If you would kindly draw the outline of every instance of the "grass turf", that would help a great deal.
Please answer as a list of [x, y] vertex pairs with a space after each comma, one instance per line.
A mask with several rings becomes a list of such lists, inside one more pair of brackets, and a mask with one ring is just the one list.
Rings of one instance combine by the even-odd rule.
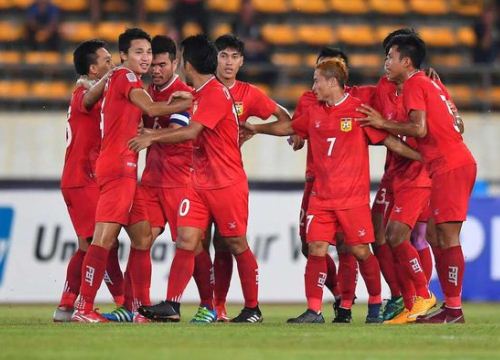
[[[53, 324], [50, 319], [55, 306], [39, 305], [0, 305], [0, 359], [90, 359], [97, 358], [120, 359], [145, 359], [154, 358], [185, 359], [224, 359], [228, 358], [257, 360], [262, 359], [381, 359], [500, 359], [500, 305], [490, 304], [467, 304], [465, 310], [467, 323], [463, 325], [415, 325], [395, 326], [363, 324], [365, 306], [361, 304], [354, 307], [354, 322], [350, 324], [330, 324], [332, 309], [325, 306], [326, 325], [285, 325], [286, 318], [302, 313], [304, 305], [263, 305], [264, 323], [256, 325], [222, 324], [197, 325], [187, 323], [197, 308], [190, 305], [183, 306], [182, 311], [184, 318], [180, 324]], [[233, 306], [228, 309], [231, 315], [237, 314], [238, 308]]]

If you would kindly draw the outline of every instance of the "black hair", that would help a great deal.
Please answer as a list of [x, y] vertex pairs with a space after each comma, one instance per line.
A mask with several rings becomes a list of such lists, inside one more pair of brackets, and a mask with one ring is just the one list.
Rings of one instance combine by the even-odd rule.
[[424, 41], [417, 36], [413, 34], [411, 35], [398, 35], [392, 38], [387, 45], [387, 50], [391, 49], [394, 46], [396, 46], [401, 58], [408, 57], [411, 61], [413, 65], [416, 69], [420, 69], [421, 66], [426, 56], [426, 47]]
[[413, 35], [418, 36], [418, 34], [415, 29], [411, 28], [400, 28], [388, 34], [384, 39], [382, 43], [382, 45], [387, 54], [388, 51], [387, 46], [390, 40], [396, 36], [401, 35]]
[[215, 45], [218, 51], [221, 51], [229, 48], [232, 49], [236, 50], [238, 52], [243, 56], [245, 46], [243, 41], [241, 40], [236, 36], [232, 34], [226, 34], [219, 37], [215, 40]]
[[156, 55], [164, 53], [168, 53], [169, 57], [171, 61], [175, 60], [176, 58], [177, 51], [175, 42], [170, 37], [163, 35], [157, 35], [153, 37], [151, 44], [152, 44], [152, 51], [153, 55]]
[[74, 51], [73, 54], [73, 61], [76, 72], [80, 75], [88, 75], [90, 69], [90, 65], [95, 64], [97, 59], [97, 50], [106, 46], [106, 44], [104, 41], [93, 39], [80, 43]]
[[181, 46], [183, 53], [183, 60], [185, 65], [188, 61], [192, 65], [197, 72], [201, 74], [214, 74], [217, 67], [217, 50], [214, 44], [203, 34], [188, 37], [181, 42]]
[[118, 48], [120, 52], [127, 53], [130, 47], [133, 40], [144, 39], [151, 42], [151, 36], [143, 30], [139, 28], [127, 28], [126, 31], [120, 34], [118, 40]]
[[319, 62], [321, 58], [332, 57], [332, 58], [337, 57], [342, 58], [345, 63], [348, 67], [348, 58], [346, 54], [341, 49], [329, 46], [321, 48], [321, 49], [317, 57], [316, 63], [318, 63]]

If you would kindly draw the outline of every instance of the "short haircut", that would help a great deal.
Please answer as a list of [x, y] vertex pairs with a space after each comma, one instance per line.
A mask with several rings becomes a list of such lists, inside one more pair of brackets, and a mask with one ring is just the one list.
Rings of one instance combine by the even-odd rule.
[[97, 50], [106, 46], [106, 44], [104, 41], [93, 39], [80, 43], [74, 51], [73, 54], [73, 61], [76, 72], [80, 75], [88, 75], [90, 69], [90, 65], [96, 64], [97, 58]]
[[418, 36], [418, 34], [415, 29], [411, 28], [400, 28], [388, 34], [384, 39], [382, 43], [382, 45], [387, 54], [388, 51], [387, 46], [390, 40], [396, 36], [401, 35], [414, 35]]
[[151, 42], [151, 36], [143, 30], [139, 28], [130, 28], [125, 30], [126, 31], [119, 35], [118, 42], [118, 48], [120, 52], [127, 53], [130, 47], [133, 40], [144, 39]]
[[391, 39], [387, 45], [387, 51], [394, 46], [396, 46], [401, 58], [408, 57], [411, 61], [413, 65], [416, 69], [420, 69], [421, 66], [426, 56], [426, 47], [424, 41], [415, 35], [397, 35]]
[[323, 58], [331, 57], [332, 58], [338, 57], [342, 59], [343, 59], [344, 63], [348, 66], [349, 63], [347, 55], [341, 49], [329, 46], [325, 47], [323, 47], [320, 51], [317, 57], [316, 63], [317, 63]]
[[328, 79], [335, 77], [338, 82], [340, 87], [344, 87], [347, 82], [348, 78], [348, 70], [347, 65], [342, 58], [337, 57], [326, 61], [321, 62], [316, 65], [316, 69], [320, 71], [322, 75]]
[[240, 53], [243, 57], [245, 45], [243, 41], [241, 40], [236, 36], [232, 34], [226, 34], [219, 37], [215, 40], [215, 45], [217, 49], [219, 52], [228, 48], [233, 49]]
[[152, 51], [153, 55], [156, 55], [164, 53], [168, 53], [171, 61], [175, 60], [176, 58], [177, 51], [175, 42], [170, 37], [163, 35], [156, 35], [152, 40], [151, 45], [152, 43]]
[[197, 35], [188, 37], [181, 42], [181, 46], [183, 53], [183, 59], [184, 63], [189, 62], [198, 73], [203, 74], [214, 74], [217, 67], [217, 50], [214, 44], [208, 40], [207, 35]]

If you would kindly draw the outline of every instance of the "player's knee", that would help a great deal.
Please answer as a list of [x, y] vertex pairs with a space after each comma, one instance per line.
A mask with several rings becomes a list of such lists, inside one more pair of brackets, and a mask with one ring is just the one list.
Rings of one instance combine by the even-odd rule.
[[327, 254], [328, 250], [328, 244], [327, 242], [319, 241], [313, 241], [315, 242], [310, 242], [308, 245], [308, 255], [319, 256], [324, 256]]
[[398, 227], [389, 225], [385, 233], [385, 239], [388, 244], [392, 247], [396, 247], [402, 243], [405, 239], [405, 238], [397, 228]]
[[356, 245], [351, 247], [351, 252], [355, 258], [359, 261], [363, 261], [365, 260], [372, 254], [368, 245], [364, 244], [362, 245]]
[[230, 251], [233, 255], [237, 255], [242, 253], [246, 251], [249, 247], [247, 241], [245, 237], [233, 237], [229, 238], [223, 238], [225, 243], [226, 243]]
[[304, 240], [302, 243], [301, 250], [302, 254], [307, 258], [309, 253], [308, 245]]
[[221, 237], [215, 236], [214, 239], [213, 244], [214, 242], [214, 247], [215, 251], [229, 251], [229, 248], [225, 240]]
[[436, 225], [436, 229], [437, 239], [439, 246], [445, 249], [448, 248], [460, 245], [460, 241], [459, 236], [460, 232], [461, 224], [440, 224]]

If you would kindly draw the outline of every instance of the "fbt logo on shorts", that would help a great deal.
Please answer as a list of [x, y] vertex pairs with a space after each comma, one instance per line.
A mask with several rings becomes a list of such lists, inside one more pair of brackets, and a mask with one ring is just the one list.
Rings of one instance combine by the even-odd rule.
[[0, 207], [0, 286], [2, 285], [4, 270], [6, 267], [7, 260], [9, 251], [13, 220], [14, 216], [14, 212], [13, 208], [7, 207]]

